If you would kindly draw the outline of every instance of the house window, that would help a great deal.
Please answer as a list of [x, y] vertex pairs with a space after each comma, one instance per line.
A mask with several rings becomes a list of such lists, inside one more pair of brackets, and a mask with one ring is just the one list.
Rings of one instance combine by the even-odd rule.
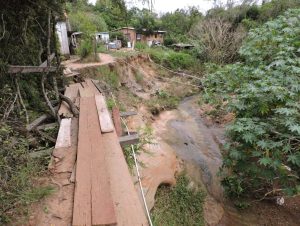
[[157, 38], [157, 34], [155, 34], [155, 38]]
[[136, 34], [136, 38], [137, 40], [141, 40], [141, 36], [143, 35], [140, 34]]

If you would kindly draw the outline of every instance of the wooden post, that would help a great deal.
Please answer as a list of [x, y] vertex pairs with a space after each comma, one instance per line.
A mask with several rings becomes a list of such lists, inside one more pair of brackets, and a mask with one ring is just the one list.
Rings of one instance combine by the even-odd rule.
[[122, 130], [120, 116], [120, 112], [118, 107], [113, 107], [112, 112], [113, 123], [114, 123], [116, 134], [117, 132], [118, 137], [122, 136]]

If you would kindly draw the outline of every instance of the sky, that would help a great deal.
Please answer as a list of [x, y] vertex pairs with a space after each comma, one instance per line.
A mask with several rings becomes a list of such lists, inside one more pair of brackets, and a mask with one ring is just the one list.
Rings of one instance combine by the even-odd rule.
[[[212, 8], [212, 2], [214, 1], [208, 0], [154, 0], [154, 8], [155, 12], [159, 13], [163, 13], [167, 12], [174, 11], [179, 8], [184, 8], [190, 6], [195, 6], [199, 7], [200, 11], [204, 13], [205, 12], [209, 9]], [[143, 4], [133, 0], [131, 4], [129, 4], [129, 6], [132, 5], [138, 6], [139, 8], [143, 8], [143, 5]], [[89, 2], [94, 4], [97, 1], [95, 0], [89, 0]], [[144, 5], [144, 7], [146, 7], [147, 9], [147, 5]]]

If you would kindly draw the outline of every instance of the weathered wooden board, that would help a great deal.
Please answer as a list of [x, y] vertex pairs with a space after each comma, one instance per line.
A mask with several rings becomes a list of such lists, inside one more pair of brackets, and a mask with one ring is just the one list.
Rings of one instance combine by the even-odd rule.
[[101, 128], [102, 133], [107, 133], [112, 132], [114, 131], [114, 127], [108, 110], [106, 104], [105, 97], [102, 95], [95, 95], [95, 99], [98, 113], [99, 120]]
[[130, 135], [119, 137], [119, 142], [122, 147], [123, 147], [127, 145], [135, 144], [139, 142], [139, 135], [137, 134], [132, 134], [134, 135]]
[[117, 220], [118, 225], [146, 226], [149, 225], [141, 202], [135, 189], [129, 170], [116, 134], [115, 131], [111, 133], [106, 133], [102, 134], [103, 138], [103, 144], [105, 148], [106, 154], [107, 171], [110, 177], [110, 182], [112, 197], [114, 201]]
[[112, 112], [112, 116], [114, 125], [116, 132], [119, 137], [122, 136], [122, 128], [121, 124], [120, 113], [119, 108], [115, 107], [113, 107]]
[[84, 86], [79, 88], [80, 97], [93, 97], [95, 95], [92, 89], [88, 86], [86, 82], [82, 82], [84, 83], [80, 83]]
[[70, 118], [65, 118], [61, 120], [61, 122], [57, 138], [55, 148], [61, 148], [70, 147], [71, 145], [71, 127], [72, 119]]
[[43, 115], [33, 121], [33, 122], [26, 126], [26, 130], [29, 131], [33, 130], [35, 128], [43, 122], [48, 118], [48, 115], [47, 114], [43, 114]]
[[120, 112], [120, 116], [123, 117], [127, 117], [137, 115], [137, 112], [129, 111], [131, 112]]
[[116, 217], [114, 209], [114, 205], [112, 199], [110, 186], [109, 177], [107, 170], [105, 158], [105, 150], [103, 144], [103, 138], [101, 133], [95, 101], [95, 98], [90, 98], [93, 103], [89, 108], [88, 127], [88, 132], [90, 140], [90, 144], [92, 149], [91, 168], [91, 181], [92, 179], [91, 188], [92, 212], [92, 225], [98, 226], [103, 225], [116, 225]]
[[10, 74], [23, 73], [21, 74], [29, 73], [33, 73], [50, 72], [54, 72], [58, 69], [55, 67], [49, 67], [31, 66], [20, 66], [10, 65], [8, 69], [8, 73]]
[[86, 85], [87, 83], [87, 88], [91, 89], [95, 95], [100, 94], [102, 94], [100, 92], [92, 81], [91, 79], [85, 79]]
[[78, 146], [76, 168], [75, 190], [74, 195], [73, 217], [72, 226], [91, 226], [91, 172], [91, 159], [92, 155], [91, 146], [88, 133], [88, 114], [91, 103], [88, 98], [81, 98], [80, 105], [79, 127], [78, 142]]

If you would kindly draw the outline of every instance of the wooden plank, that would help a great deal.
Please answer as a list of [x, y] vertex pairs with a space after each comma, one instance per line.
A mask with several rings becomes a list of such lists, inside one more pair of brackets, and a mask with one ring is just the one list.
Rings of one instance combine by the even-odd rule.
[[139, 142], [139, 135], [137, 134], [133, 134], [135, 135], [130, 135], [119, 137], [119, 142], [122, 147], [129, 145], [135, 144]]
[[92, 88], [90, 88], [86, 82], [84, 82], [80, 84], [84, 87], [80, 87], [79, 89], [80, 97], [93, 97], [95, 94]]
[[44, 124], [36, 127], [37, 130], [43, 130], [52, 129], [56, 127], [57, 125], [58, 127], [58, 123], [56, 122], [54, 123]]
[[92, 148], [91, 169], [91, 182], [92, 180], [91, 189], [92, 211], [92, 225], [98, 226], [103, 225], [114, 225], [117, 223], [110, 188], [109, 176], [107, 173], [105, 158], [105, 150], [102, 143], [103, 139], [100, 128], [97, 111], [96, 107], [95, 98], [91, 98], [92, 104], [89, 109], [88, 126], [88, 132], [90, 139], [90, 144]]
[[109, 174], [112, 197], [114, 201], [117, 220], [118, 225], [146, 226], [149, 225], [142, 204], [139, 199], [137, 192], [135, 189], [129, 170], [126, 162], [116, 133], [112, 132], [113, 133], [108, 133], [102, 134], [103, 138], [103, 144], [105, 148], [106, 154], [107, 171]]
[[131, 111], [129, 112], [120, 112], [120, 116], [123, 117], [127, 117], [137, 115], [137, 112]]
[[88, 98], [81, 98], [80, 103], [79, 129], [78, 140], [78, 148], [77, 155], [76, 172], [75, 189], [74, 196], [73, 217], [72, 226], [91, 226], [91, 166], [90, 168], [91, 160], [91, 146], [89, 141], [88, 130], [88, 114], [90, 106], [90, 102]]
[[87, 86], [87, 87], [91, 89], [95, 95], [100, 95], [101, 93], [95, 85], [91, 79], [85, 79]]
[[46, 156], [50, 156], [53, 151], [53, 148], [49, 148], [51, 149], [47, 149], [39, 151], [29, 153], [29, 156], [32, 158], [38, 158]]
[[100, 88], [99, 81], [97, 80], [92, 80], [93, 83], [100, 93], [104, 94], [104, 92], [101, 87]]
[[[41, 67], [47, 67], [48, 66], [47, 63], [48, 63], [47, 60], [43, 62], [40, 66]], [[50, 64], [51, 62], [54, 58], [55, 57], [55, 53], [52, 53], [49, 58], [50, 60]]]
[[72, 119], [70, 118], [64, 118], [66, 119], [62, 119], [61, 122], [57, 138], [55, 148], [61, 148], [70, 147], [71, 145], [71, 125]]
[[116, 132], [119, 137], [122, 136], [122, 129], [121, 124], [120, 113], [119, 108], [115, 107], [113, 107], [112, 111], [112, 115], [113, 121], [115, 128]]
[[33, 130], [35, 128], [42, 123], [48, 118], [48, 115], [47, 114], [43, 114], [43, 115], [33, 121], [33, 122], [26, 126], [26, 130], [29, 131]]
[[54, 72], [58, 69], [55, 67], [49, 67], [31, 66], [20, 66], [10, 65], [8, 69], [8, 73], [10, 74], [23, 73], [21, 74], [30, 73], [35, 73], [50, 72]]
[[114, 131], [114, 127], [108, 110], [106, 104], [105, 97], [102, 95], [95, 95], [95, 99], [98, 113], [99, 120], [101, 128], [102, 133], [107, 133], [112, 132]]

